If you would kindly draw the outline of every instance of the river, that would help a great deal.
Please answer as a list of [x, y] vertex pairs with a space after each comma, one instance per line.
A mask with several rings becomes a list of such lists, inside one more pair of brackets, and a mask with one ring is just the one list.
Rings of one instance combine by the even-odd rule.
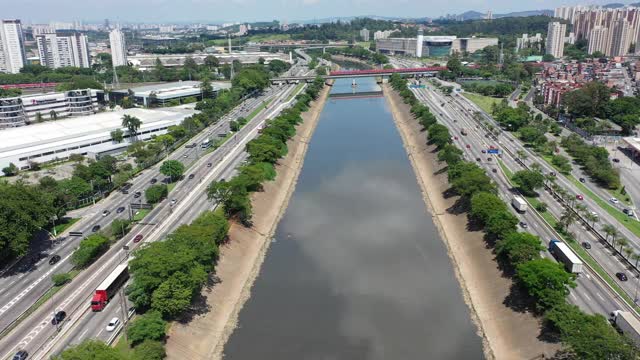
[[[328, 100], [310, 144], [297, 186], [278, 228], [249, 299], [240, 313], [238, 326], [225, 346], [225, 359], [483, 359], [481, 340], [472, 322], [444, 245], [426, 209], [413, 171], [385, 100], [378, 98]], [[351, 92], [351, 79], [336, 81], [331, 92]], [[358, 79], [358, 91], [370, 91], [377, 87], [373, 79]]]

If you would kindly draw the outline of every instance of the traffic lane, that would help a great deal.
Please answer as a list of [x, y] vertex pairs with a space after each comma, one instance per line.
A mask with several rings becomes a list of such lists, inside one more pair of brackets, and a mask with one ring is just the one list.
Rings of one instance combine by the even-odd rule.
[[[583, 303], [588, 304], [588, 308], [592, 311], [605, 314], [606, 315], [612, 306], [616, 306], [615, 302], [606, 299], [602, 294], [600, 289], [594, 289], [590, 288], [585, 285], [585, 289], [575, 292], [572, 297], [579, 303]], [[477, 133], [473, 132], [476, 136], [470, 136], [469, 140], [475, 144], [471, 149], [464, 149], [465, 151], [470, 153], [474, 156], [479, 156], [478, 150], [473, 150], [476, 146], [481, 146], [485, 139], [477, 135]], [[531, 232], [538, 233], [541, 238], [546, 240], [545, 242], [554, 237], [545, 226], [540, 227], [534, 226]], [[501, 189], [501, 192], [509, 194], [511, 190], [510, 187], [502, 177], [498, 177], [497, 182]], [[539, 220], [533, 217], [535, 216], [529, 212], [528, 215], [517, 214], [521, 219], [525, 219], [531, 224], [536, 224]], [[590, 274], [586, 273], [587, 278], [590, 278]], [[544, 255], [551, 256], [546, 251]], [[450, 121], [448, 121], [450, 126], [452, 125]], [[594, 301], [598, 304], [594, 306]]]

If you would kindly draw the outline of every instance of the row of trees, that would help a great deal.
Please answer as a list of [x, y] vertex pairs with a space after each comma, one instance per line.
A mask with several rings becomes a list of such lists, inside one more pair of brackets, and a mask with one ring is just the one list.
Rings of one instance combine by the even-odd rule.
[[579, 135], [575, 134], [571, 134], [561, 140], [561, 144], [570, 155], [574, 158], [577, 163], [581, 165], [587, 174], [601, 186], [611, 189], [618, 189], [621, 185], [618, 171], [614, 168], [609, 160], [609, 153], [605, 148], [585, 143]]
[[466, 91], [478, 93], [485, 96], [500, 97], [506, 97], [514, 91], [514, 88], [512, 84], [501, 82], [488, 83], [476, 82], [463, 82], [462, 85], [463, 89]]
[[[460, 150], [452, 144], [447, 130], [438, 124], [433, 124], [427, 130], [430, 141], [438, 151], [438, 160], [446, 162], [449, 182], [453, 191], [460, 196], [458, 202], [461, 207], [468, 210], [469, 220], [484, 229], [488, 243], [493, 244], [499, 261], [507, 274], [512, 274], [517, 283], [532, 299], [535, 313], [543, 314], [550, 330], [557, 334], [565, 346], [566, 353], [574, 358], [587, 359], [635, 359], [638, 353], [631, 341], [619, 335], [603, 316], [585, 314], [579, 308], [567, 304], [566, 298], [571, 288], [575, 287], [575, 276], [565, 270], [563, 266], [548, 259], [540, 257], [540, 252], [544, 250], [541, 240], [535, 235], [517, 232], [518, 219], [509, 211], [508, 206], [497, 195], [497, 188], [481, 167], [474, 163], [465, 161]], [[539, 186], [540, 179], [532, 179], [533, 172], [526, 171], [517, 173], [521, 187], [529, 186], [532, 190]], [[394, 88], [402, 93], [407, 88], [406, 82], [396, 76], [392, 81]], [[404, 100], [415, 108], [416, 99], [408, 97]], [[429, 132], [435, 132], [442, 135], [433, 135]], [[419, 119], [419, 115], [414, 112], [414, 116]]]
[[262, 182], [275, 179], [275, 172], [274, 167], [278, 160], [286, 155], [288, 150], [285, 142], [295, 135], [295, 126], [302, 121], [301, 113], [307, 110], [310, 102], [318, 96], [320, 91], [324, 85], [324, 81], [320, 78], [316, 78], [314, 82], [307, 87], [304, 94], [298, 95], [296, 105], [283, 111], [280, 115], [270, 121], [257, 138], [252, 140], [245, 146], [249, 156], [249, 164], [240, 169], [240, 174], [229, 181], [215, 181], [210, 184], [207, 190], [209, 198], [217, 203], [222, 204], [226, 215], [231, 218], [236, 218], [244, 224], [251, 224], [252, 210], [249, 193], [262, 190]]
[[327, 53], [332, 54], [338, 54], [346, 56], [358, 58], [363, 60], [367, 60], [372, 62], [375, 64], [385, 64], [389, 63], [389, 59], [384, 55], [380, 53], [373, 52], [360, 46], [353, 46], [351, 47], [329, 48], [325, 49]]

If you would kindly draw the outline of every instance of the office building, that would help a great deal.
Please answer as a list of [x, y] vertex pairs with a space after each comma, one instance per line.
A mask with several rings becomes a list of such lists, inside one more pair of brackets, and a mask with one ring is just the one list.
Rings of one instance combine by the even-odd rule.
[[559, 22], [550, 22], [548, 26], [547, 38], [546, 43], [546, 54], [550, 54], [556, 58], [562, 58], [564, 50], [564, 45], [566, 29], [566, 25]]
[[125, 38], [123, 33], [118, 29], [113, 29], [109, 35], [110, 43], [113, 66], [127, 66], [127, 51]]
[[[203, 95], [200, 81], [178, 81], [180, 82], [165, 83], [154, 85], [143, 86], [127, 89], [111, 91], [110, 100], [118, 102], [125, 97], [132, 96], [132, 100], [136, 103], [147, 107], [154, 106], [158, 106], [163, 107], [176, 102], [180, 103], [187, 98], [194, 98], [201, 100]], [[231, 85], [229, 82], [211, 82], [214, 97], [219, 91], [230, 89]]]
[[376, 48], [378, 52], [394, 55], [401, 55], [421, 57], [440, 57], [447, 56], [455, 52], [462, 53], [473, 53], [488, 46], [498, 45], [498, 38], [458, 38], [455, 36], [424, 36], [420, 30], [417, 38], [389, 38], [376, 40]]
[[67, 117], [95, 114], [99, 109], [99, 102], [104, 102], [104, 94], [102, 90], [86, 89], [79, 89], [70, 91], [39, 94], [22, 95], [17, 97], [5, 98], [0, 99], [0, 129], [23, 126], [28, 124], [46, 120], [59, 119]]
[[360, 36], [362, 40], [363, 41], [368, 42], [370, 37], [370, 32], [366, 28], [362, 28], [364, 29], [360, 30]]
[[2, 20], [0, 23], [0, 72], [13, 73], [18, 73], [25, 64], [26, 62], [26, 58], [24, 44], [24, 37], [20, 20], [14, 20]]
[[38, 52], [41, 64], [50, 68], [68, 67], [69, 66], [87, 68], [91, 67], [89, 52], [88, 40], [85, 35], [78, 33], [63, 36], [55, 33], [36, 35], [36, 40], [38, 48]]

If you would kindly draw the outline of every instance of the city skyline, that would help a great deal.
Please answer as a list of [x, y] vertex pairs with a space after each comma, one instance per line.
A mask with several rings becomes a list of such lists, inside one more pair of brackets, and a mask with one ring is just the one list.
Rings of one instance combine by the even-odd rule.
[[115, 0], [107, 3], [95, 0], [89, 0], [78, 3], [72, 0], [62, 0], [52, 3], [41, 0], [26, 0], [18, 2], [9, 2], [9, 0], [0, 0], [0, 4], [5, 10], [3, 18], [20, 18], [26, 23], [39, 23], [53, 21], [77, 21], [98, 22], [108, 17], [114, 21], [147, 23], [166, 22], [189, 22], [266, 21], [277, 20], [293, 22], [344, 16], [378, 16], [416, 18], [425, 17], [437, 17], [469, 11], [492, 12], [496, 14], [520, 11], [550, 9], [565, 5], [603, 5], [613, 2], [609, 0], [600, 0], [585, 2], [577, 0], [567, 1], [541, 0], [533, 2], [515, 2], [504, 0], [493, 1], [489, 7], [486, 2], [474, 0], [452, 0], [447, 3], [447, 8], [434, 8], [433, 3], [410, 0], [401, 0], [394, 2], [379, 0], [352, 0], [348, 1], [330, 0], [281, 0], [277, 1], [237, 0], [226, 1], [218, 0], [186, 0], [176, 7], [176, 2], [165, 0], [154, 0], [151, 9], [149, 1], [129, 0]]

